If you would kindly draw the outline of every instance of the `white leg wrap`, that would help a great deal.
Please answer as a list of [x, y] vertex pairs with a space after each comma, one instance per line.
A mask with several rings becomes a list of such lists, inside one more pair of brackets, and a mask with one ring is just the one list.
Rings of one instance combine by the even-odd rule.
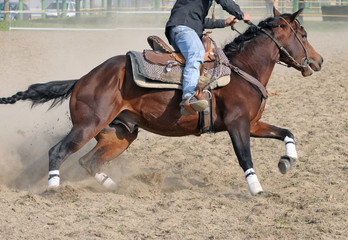
[[257, 195], [259, 193], [263, 192], [263, 190], [259, 181], [252, 167], [246, 171], [245, 172], [246, 180], [248, 184], [250, 192], [253, 195]]
[[52, 170], [54, 171], [49, 171], [48, 176], [48, 187], [58, 187], [60, 185], [60, 181], [59, 170]]
[[286, 155], [295, 159], [299, 158], [298, 157], [295, 145], [294, 139], [291, 138], [286, 136], [284, 140], [285, 144], [285, 149], [286, 147], [285, 154]]
[[104, 173], [96, 173], [95, 176], [95, 178], [99, 184], [100, 184], [104, 187], [109, 190], [114, 190], [116, 187], [116, 183], [109, 177]]

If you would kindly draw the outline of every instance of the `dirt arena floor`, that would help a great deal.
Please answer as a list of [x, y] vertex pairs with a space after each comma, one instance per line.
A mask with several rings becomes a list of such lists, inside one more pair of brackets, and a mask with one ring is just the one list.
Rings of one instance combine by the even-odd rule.
[[[315, 32], [309, 32], [308, 39], [325, 60], [323, 70], [305, 79], [295, 70], [277, 65], [267, 88], [277, 94], [269, 98], [263, 118], [265, 122], [290, 129], [295, 136], [299, 158], [291, 172], [283, 176], [278, 170], [277, 163], [285, 148], [283, 142], [266, 139], [252, 139], [252, 152], [255, 169], [262, 185], [269, 194], [254, 197], [250, 195], [242, 170], [239, 166], [227, 133], [208, 134], [198, 137], [169, 138], [155, 135], [141, 130], [138, 138], [125, 153], [104, 168], [118, 182], [118, 189], [114, 192], [106, 192], [78, 165], [78, 159], [94, 145], [94, 140], [66, 161], [61, 168], [62, 186], [55, 190], [47, 190], [48, 150], [66, 134], [71, 126], [68, 109], [68, 101], [48, 112], [49, 103], [31, 109], [30, 102], [19, 102], [14, 105], [0, 105], [1, 128], [0, 139], [0, 239], [45, 239], [49, 240], [78, 239], [290, 239], [348, 239], [348, 95], [347, 91], [348, 71], [348, 32]], [[21, 90], [25, 90], [31, 84], [58, 80], [77, 79], [108, 58], [132, 50], [140, 50], [147, 48], [146, 37], [152, 33], [164, 37], [162, 31], [139, 31], [102, 31], [86, 32], [36, 31], [0, 32], [0, 80], [0, 97], [7, 97]], [[226, 29], [213, 31], [213, 38], [221, 45], [232, 39], [233, 34]]]

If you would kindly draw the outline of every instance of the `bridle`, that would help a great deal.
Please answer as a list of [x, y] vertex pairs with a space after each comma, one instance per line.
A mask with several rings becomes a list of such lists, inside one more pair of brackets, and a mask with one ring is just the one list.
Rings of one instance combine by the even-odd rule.
[[[297, 62], [285, 48], [274, 38], [271, 34], [261, 27], [257, 26], [251, 22], [246, 23], [255, 27], [260, 31], [267, 35], [276, 45], [279, 50], [281, 55], [283, 54], [290, 62], [290, 64], [285, 64], [279, 61], [277, 61], [278, 64], [289, 67], [293, 66], [294, 67], [299, 69], [303, 69], [307, 67], [309, 62], [308, 53], [306, 48], [300, 39], [298, 35], [289, 22], [287, 21], [282, 17], [280, 17], [289, 27], [294, 34], [296, 38], [299, 42], [303, 49], [305, 53], [305, 57], [303, 59], [302, 63]], [[232, 29], [233, 30], [240, 34], [242, 34], [238, 31], [233, 27], [231, 27]], [[281, 27], [281, 25], [275, 25], [277, 26], [272, 26], [273, 28], [277, 27]], [[297, 20], [295, 21], [299, 24], [300, 24]]]

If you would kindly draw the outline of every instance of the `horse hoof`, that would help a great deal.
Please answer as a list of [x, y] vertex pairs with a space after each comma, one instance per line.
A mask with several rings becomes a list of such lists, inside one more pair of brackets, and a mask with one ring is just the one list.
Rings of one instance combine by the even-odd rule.
[[261, 195], [263, 192], [263, 190], [260, 184], [261, 183], [254, 183], [250, 185], [249, 186], [249, 190], [252, 196], [254, 196]]
[[259, 181], [256, 175], [257, 174], [254, 174], [250, 175], [246, 178], [251, 195], [255, 196], [263, 192], [263, 190]]
[[60, 184], [60, 179], [59, 170], [52, 170], [54, 171], [50, 171], [48, 175], [48, 187], [58, 187]]
[[279, 161], [278, 166], [279, 170], [282, 174], [286, 174], [292, 167], [295, 160], [293, 160], [295, 159], [291, 157], [284, 155], [286, 156], [282, 156]]
[[115, 190], [117, 186], [115, 182], [109, 177], [104, 173], [96, 173], [95, 175], [95, 179], [96, 179], [98, 183], [108, 190]]

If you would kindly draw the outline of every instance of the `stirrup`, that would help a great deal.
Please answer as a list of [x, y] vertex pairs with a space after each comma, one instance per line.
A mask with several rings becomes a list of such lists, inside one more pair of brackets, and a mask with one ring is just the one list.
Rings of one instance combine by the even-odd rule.
[[180, 103], [181, 109], [181, 114], [185, 116], [194, 115], [198, 112], [204, 111], [208, 106], [208, 101], [205, 99], [200, 99], [200, 100], [196, 98], [196, 95], [193, 95], [187, 99], [185, 99]]

